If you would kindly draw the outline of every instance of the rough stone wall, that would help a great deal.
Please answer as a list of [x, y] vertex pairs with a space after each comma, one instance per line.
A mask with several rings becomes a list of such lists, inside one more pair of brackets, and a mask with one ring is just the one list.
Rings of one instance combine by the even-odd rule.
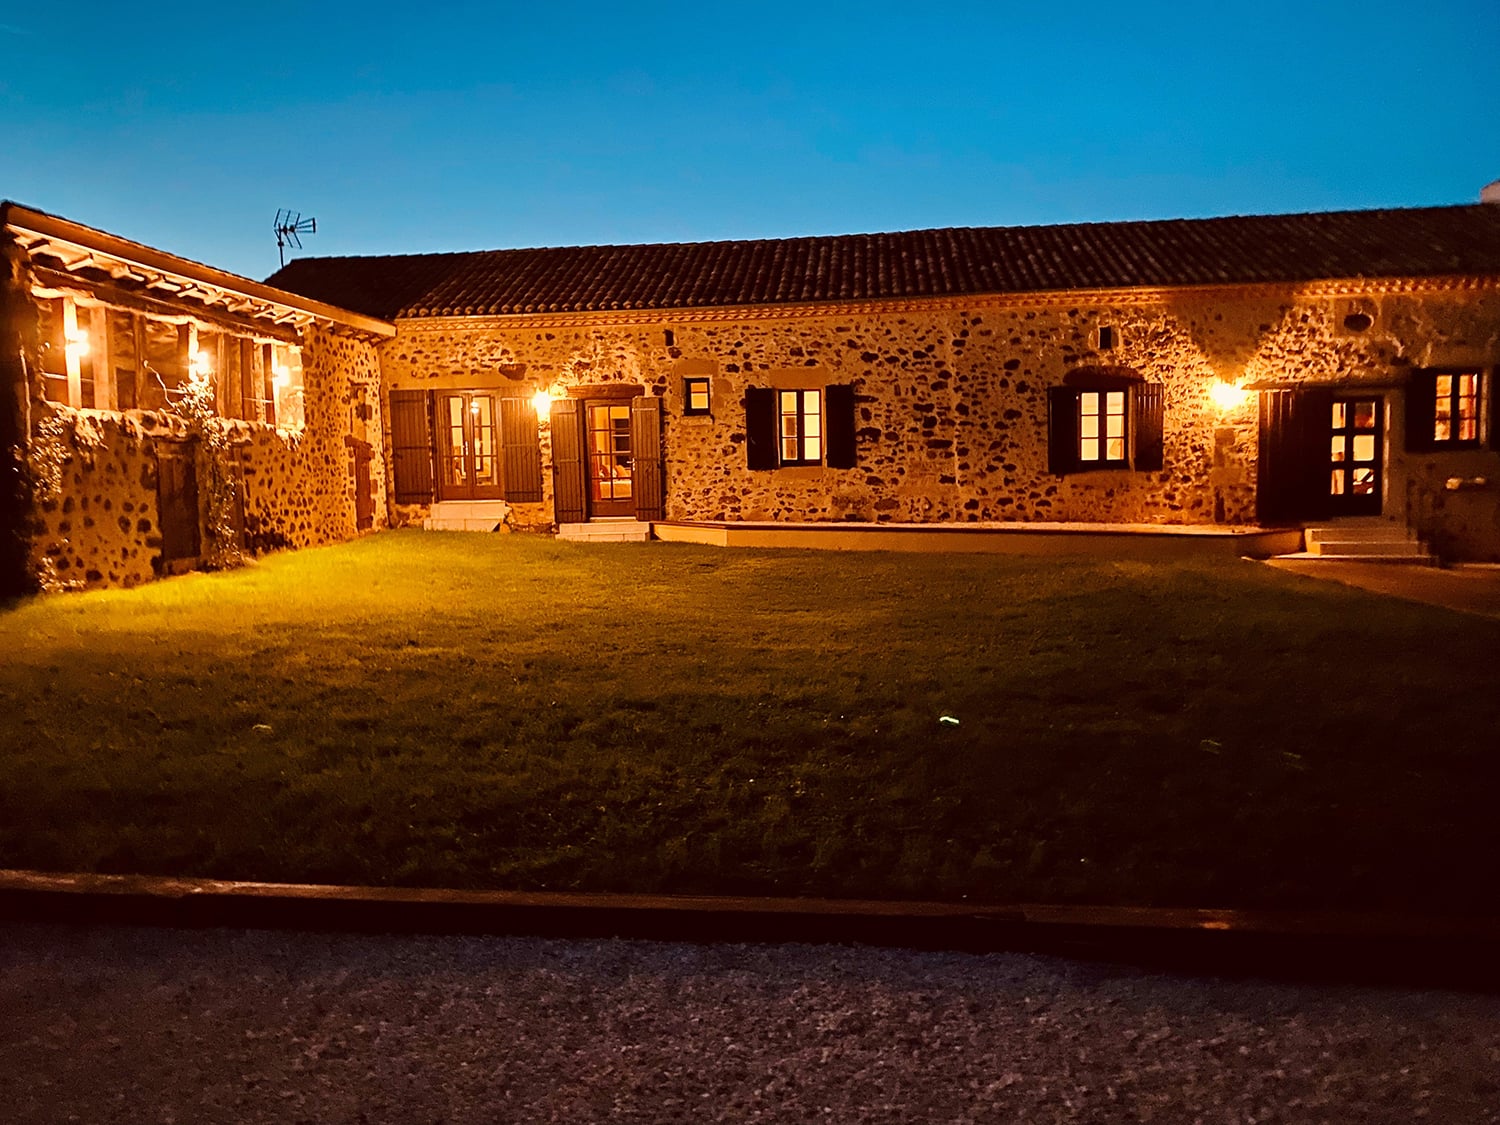
[[54, 468], [38, 472], [37, 504], [31, 536], [32, 568], [39, 586], [49, 590], [133, 586], [157, 576], [161, 543], [158, 510], [155, 436], [182, 432], [173, 420], [149, 414], [104, 415], [58, 407], [41, 425], [33, 446], [33, 464], [50, 463]]
[[246, 531], [253, 549], [315, 546], [341, 541], [357, 534], [352, 452], [346, 437], [371, 442], [374, 454], [371, 471], [378, 526], [386, 509], [384, 445], [380, 440], [381, 422], [378, 361], [372, 345], [313, 326], [304, 336], [302, 352], [306, 426], [299, 432], [247, 425], [239, 426]]

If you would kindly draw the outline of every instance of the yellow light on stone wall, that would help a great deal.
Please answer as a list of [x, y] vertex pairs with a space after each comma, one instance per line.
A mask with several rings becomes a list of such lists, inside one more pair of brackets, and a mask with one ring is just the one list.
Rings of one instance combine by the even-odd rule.
[[549, 416], [552, 396], [546, 389], [536, 391], [532, 399], [532, 403], [539, 418], [545, 418]]
[[290, 385], [291, 379], [291, 373], [289, 367], [281, 364], [275, 364], [273, 367], [273, 382], [275, 386], [284, 388]]
[[1211, 401], [1222, 412], [1228, 413], [1240, 408], [1248, 400], [1249, 392], [1237, 383], [1221, 381], [1216, 381], [1210, 389], [1209, 393]]

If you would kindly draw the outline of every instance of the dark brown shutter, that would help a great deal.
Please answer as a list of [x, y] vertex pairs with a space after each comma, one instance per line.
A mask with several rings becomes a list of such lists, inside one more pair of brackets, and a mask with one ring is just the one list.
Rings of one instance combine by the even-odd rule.
[[1164, 427], [1164, 386], [1159, 383], [1143, 383], [1135, 386], [1132, 392], [1135, 433], [1135, 454], [1133, 466], [1138, 471], [1160, 471], [1163, 467]]
[[390, 416], [395, 502], [403, 504], [430, 503], [433, 499], [433, 481], [430, 418], [430, 393], [418, 390], [392, 390], [390, 394]]
[[825, 392], [826, 463], [829, 467], [842, 468], [853, 468], [856, 464], [855, 409], [854, 387], [850, 384], [827, 385]]
[[637, 519], [643, 521], [664, 520], [664, 489], [661, 432], [661, 400], [655, 396], [647, 394], [633, 398], [631, 407], [632, 476]]
[[554, 486], [554, 519], [556, 523], [580, 523], [586, 519], [582, 414], [579, 401], [571, 399], [559, 399], [552, 402], [550, 416]]
[[536, 411], [530, 400], [518, 397], [503, 396], [499, 400], [505, 500], [516, 503], [539, 503], [543, 500], [538, 421]]
[[1062, 475], [1077, 470], [1079, 449], [1077, 417], [1078, 405], [1078, 391], [1065, 387], [1050, 387], [1048, 391], [1048, 466], [1051, 473]]
[[1500, 373], [1500, 369], [1491, 369], [1481, 376], [1482, 383], [1480, 399], [1485, 405], [1481, 408], [1483, 412], [1482, 423], [1488, 426], [1489, 446], [1492, 450], [1500, 451], [1500, 419], [1496, 417], [1500, 412], [1500, 387], [1496, 387], [1495, 380]]
[[1257, 485], [1257, 518], [1263, 525], [1325, 517], [1329, 509], [1329, 476], [1332, 390], [1327, 387], [1260, 391]]
[[1412, 373], [1405, 387], [1405, 450], [1410, 451], [1428, 451], [1434, 448], [1436, 402], [1436, 374], [1419, 371]]
[[770, 388], [749, 387], [745, 392], [747, 469], [756, 470], [775, 469], [778, 464], [777, 450], [778, 446], [776, 392]]

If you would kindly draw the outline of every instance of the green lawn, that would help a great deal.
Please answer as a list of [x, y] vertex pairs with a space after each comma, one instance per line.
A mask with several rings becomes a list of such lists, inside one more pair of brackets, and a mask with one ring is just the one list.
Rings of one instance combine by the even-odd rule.
[[865, 553], [730, 551], [665, 544], [576, 546], [539, 538], [397, 532], [330, 549], [276, 555], [235, 573], [190, 576], [131, 591], [52, 597], [0, 611], [0, 866], [381, 884], [1212, 905], [1495, 911], [1500, 869], [1500, 623], [1389, 600], [1239, 562], [1190, 564]]

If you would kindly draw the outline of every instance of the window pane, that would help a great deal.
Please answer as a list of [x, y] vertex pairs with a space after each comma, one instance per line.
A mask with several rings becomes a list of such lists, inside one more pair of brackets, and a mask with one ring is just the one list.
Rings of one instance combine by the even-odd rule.
[[1344, 487], [1344, 470], [1338, 469], [1333, 469], [1331, 476], [1330, 495], [1343, 495], [1345, 490]]
[[1452, 376], [1446, 375], [1439, 375], [1436, 379], [1436, 396], [1440, 400], [1447, 398], [1452, 394]]
[[1123, 391], [1108, 392], [1107, 399], [1107, 408], [1109, 413], [1123, 415], [1124, 410], [1125, 394]]
[[1086, 461], [1097, 461], [1099, 458], [1099, 442], [1097, 438], [1086, 438], [1081, 441], [1080, 450], [1080, 459]]
[[1107, 419], [1107, 423], [1106, 436], [1113, 438], [1123, 438], [1124, 432], [1124, 420], [1123, 416], [1111, 413]]
[[1343, 461], [1346, 456], [1346, 448], [1347, 438], [1343, 435], [1335, 435], [1332, 439], [1332, 446], [1331, 455], [1333, 461]]
[[1100, 395], [1096, 392], [1082, 392], [1079, 398], [1081, 415], [1085, 417], [1096, 416], [1100, 413]]
[[1367, 468], [1356, 468], [1353, 472], [1353, 483], [1352, 492], [1356, 495], [1373, 495], [1375, 484], [1375, 473], [1373, 469]]
[[1335, 402], [1332, 406], [1332, 427], [1336, 429], [1344, 428], [1346, 424], [1346, 405], [1341, 402]]
[[1123, 461], [1125, 456], [1124, 449], [1124, 439], [1121, 437], [1109, 437], [1107, 445], [1107, 453], [1106, 460], [1117, 461]]
[[1353, 440], [1353, 460], [1360, 462], [1372, 462], [1375, 457], [1375, 439], [1373, 435], [1356, 435]]
[[1375, 404], [1368, 400], [1355, 402], [1354, 425], [1356, 429], [1373, 429], [1375, 422]]
[[1087, 439], [1095, 438], [1099, 436], [1099, 420], [1097, 415], [1085, 415], [1080, 420], [1080, 436]]

